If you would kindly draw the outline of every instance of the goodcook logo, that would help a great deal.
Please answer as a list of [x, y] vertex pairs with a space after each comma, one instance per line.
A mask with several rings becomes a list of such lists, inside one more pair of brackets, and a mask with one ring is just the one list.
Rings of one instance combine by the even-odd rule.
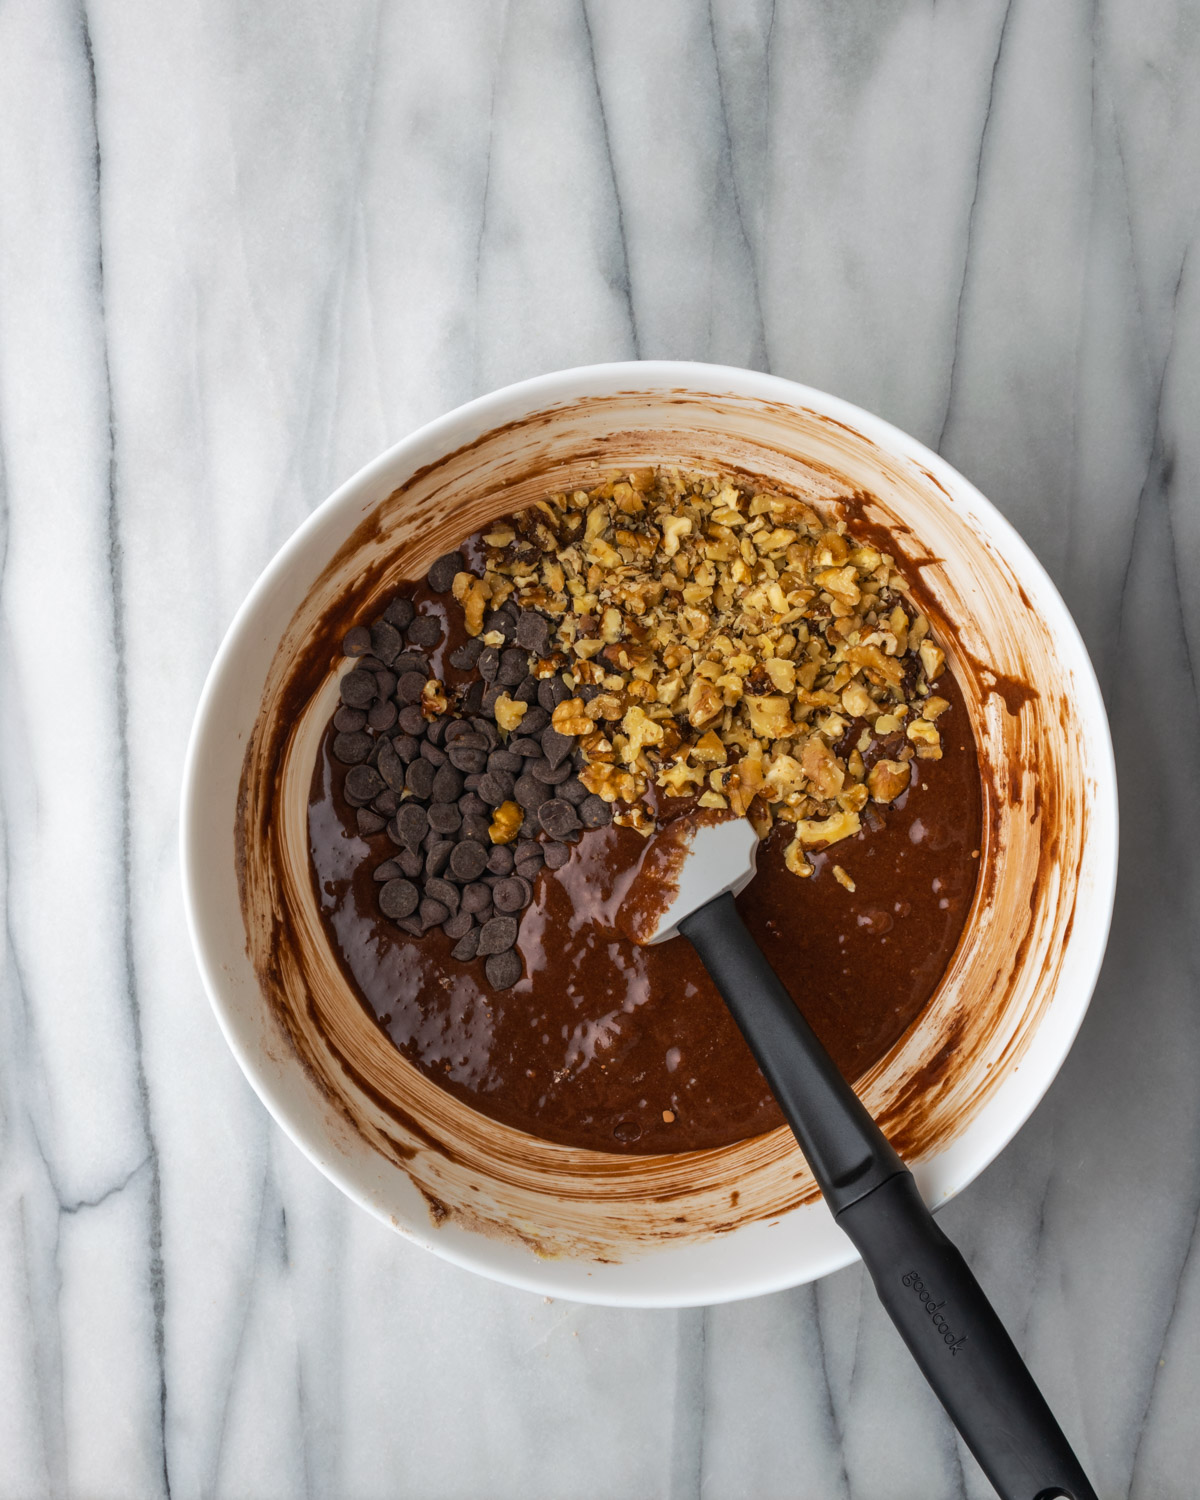
[[902, 1277], [902, 1284], [912, 1289], [924, 1306], [925, 1312], [931, 1317], [934, 1327], [943, 1338], [952, 1356], [956, 1356], [958, 1351], [967, 1340], [968, 1335], [958, 1336], [949, 1328], [941, 1314], [946, 1301], [935, 1302], [930, 1292], [924, 1285], [917, 1271], [911, 1270]]

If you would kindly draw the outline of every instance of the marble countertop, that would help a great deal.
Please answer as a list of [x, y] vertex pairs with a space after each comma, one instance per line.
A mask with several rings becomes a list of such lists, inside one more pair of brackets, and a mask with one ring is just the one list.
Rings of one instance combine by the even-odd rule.
[[990, 1493], [854, 1268], [785, 1295], [703, 1311], [623, 1312], [552, 1303], [477, 1280], [413, 1248], [346, 1202], [273, 1126], [229, 1055], [203, 995], [185, 933], [175, 847], [181, 759], [204, 673], [235, 608], [275, 549], [340, 480], [419, 423], [499, 383], [572, 364], [653, 355], [751, 365], [837, 392], [935, 445], [1011, 517], [1061, 587], [1094, 656], [1112, 718], [1122, 787], [1123, 856], [1112, 942], [1090, 1014], [1057, 1083], [1014, 1144], [942, 1217], [980, 1274], [1105, 1497], [1190, 1497], [1200, 1472], [1200, 1044], [1199, 801], [1200, 329], [1200, 20], [1189, 0], [1039, 0], [835, 5], [812, 0], [289, 0], [8, 0], [0, 15], [0, 470], [3, 564], [0, 742], [6, 917], [0, 1009], [0, 1497], [345, 1497], [627, 1500], [980, 1497]]

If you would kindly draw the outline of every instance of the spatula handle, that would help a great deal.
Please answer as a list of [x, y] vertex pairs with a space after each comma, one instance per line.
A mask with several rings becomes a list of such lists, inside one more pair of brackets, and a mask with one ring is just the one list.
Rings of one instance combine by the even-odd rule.
[[1095, 1493], [1013, 1343], [960, 1253], [935, 1223], [906, 1168], [821, 1045], [742, 922], [731, 895], [723, 895], [678, 924], [680, 932], [693, 944], [738, 1024], [798, 1140], [828, 1204], [862, 1256], [884, 1306], [930, 1384], [1002, 1500], [1045, 1500], [1061, 1495], [1073, 1500], [1096, 1500]]

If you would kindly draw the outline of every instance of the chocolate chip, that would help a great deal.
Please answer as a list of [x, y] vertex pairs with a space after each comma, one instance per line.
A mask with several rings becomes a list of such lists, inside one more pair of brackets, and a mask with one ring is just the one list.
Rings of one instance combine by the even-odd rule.
[[512, 615], [505, 609], [496, 610], [490, 612], [484, 617], [483, 628], [484, 635], [496, 631], [500, 632], [507, 643], [515, 638], [515, 621]]
[[466, 742], [465, 736], [451, 743], [448, 752], [450, 763], [457, 769], [468, 774], [478, 774], [485, 770], [487, 763], [487, 751]]
[[385, 700], [376, 703], [370, 710], [367, 716], [367, 720], [371, 729], [377, 732], [386, 734], [396, 723], [398, 714], [395, 703], [389, 700]]
[[377, 682], [373, 673], [356, 668], [342, 677], [339, 690], [342, 702], [350, 707], [364, 710], [370, 707], [377, 695]]
[[602, 690], [598, 684], [590, 683], [582, 685], [578, 690], [578, 696], [582, 698], [585, 704], [592, 701], [599, 696]]
[[490, 719], [480, 717], [472, 720], [473, 728], [483, 741], [484, 748], [489, 752], [499, 747], [501, 743], [501, 736], [494, 722]]
[[523, 703], [528, 707], [537, 704], [538, 681], [531, 675], [526, 677], [522, 682], [510, 690], [510, 696], [514, 702]]
[[459, 962], [469, 962], [475, 958], [477, 954], [479, 935], [479, 930], [474, 928], [462, 937], [455, 945], [451, 951], [451, 956]]
[[426, 760], [438, 770], [447, 764], [447, 755], [445, 750], [434, 744], [426, 738], [421, 745], [420, 753], [422, 758]]
[[485, 964], [485, 972], [488, 983], [493, 990], [502, 991], [512, 986], [521, 978], [522, 966], [519, 956], [511, 950], [489, 955]]
[[478, 794], [487, 805], [497, 807], [512, 796], [514, 788], [514, 779], [511, 773], [502, 771], [489, 771], [481, 776], [478, 788]]
[[[443, 803], [457, 802], [463, 792], [463, 781], [462, 774], [447, 762], [438, 767], [432, 786], [431, 797], [434, 802]], [[459, 808], [460, 812], [466, 810]]]
[[342, 649], [345, 656], [350, 657], [360, 657], [371, 651], [371, 638], [370, 631], [365, 627], [360, 625], [351, 628], [343, 638]]
[[546, 845], [544, 851], [546, 867], [551, 870], [556, 870], [565, 866], [570, 857], [570, 847], [563, 843], [554, 842]]
[[549, 643], [550, 627], [546, 619], [532, 611], [522, 611], [516, 624], [515, 640], [518, 645], [540, 657], [545, 656]]
[[523, 734], [533, 737], [540, 735], [550, 722], [551, 715], [539, 704], [528, 709], [521, 722], [521, 727]]
[[612, 821], [612, 810], [610, 805], [597, 795], [590, 793], [578, 807], [578, 819], [586, 829], [594, 829], [606, 826]]
[[374, 811], [383, 815], [386, 820], [395, 814], [399, 805], [399, 799], [395, 791], [389, 788], [372, 800], [371, 806]]
[[478, 712], [482, 704], [485, 686], [482, 680], [475, 680], [469, 687], [462, 701], [465, 711], [472, 714]]
[[500, 653], [499, 667], [496, 676], [496, 682], [506, 688], [514, 687], [525, 679], [529, 673], [529, 665], [528, 652], [518, 647], [510, 647]]
[[403, 632], [412, 621], [414, 614], [414, 606], [408, 597], [401, 595], [396, 597], [383, 613], [382, 619]]
[[553, 787], [565, 782], [571, 775], [571, 767], [569, 763], [563, 763], [556, 767], [552, 767], [547, 760], [543, 759], [530, 762], [529, 770], [531, 775], [542, 784]]
[[494, 713], [498, 700], [507, 693], [507, 689], [497, 681], [489, 686], [484, 693], [481, 706], [483, 711], [490, 714]]
[[381, 670], [374, 673], [379, 696], [385, 699], [390, 698], [395, 692], [397, 680], [396, 674], [387, 670]]
[[359, 834], [364, 837], [374, 836], [386, 827], [387, 819], [377, 812], [365, 807], [359, 807], [356, 812], [356, 823]]
[[463, 816], [486, 817], [490, 819], [491, 815], [491, 810], [476, 791], [468, 791], [458, 798], [458, 807]]
[[398, 920], [395, 925], [401, 930], [415, 937], [422, 937], [426, 929], [426, 925], [422, 921], [418, 915]]
[[487, 766], [488, 772], [505, 772], [515, 775], [520, 774], [524, 767], [522, 757], [507, 749], [502, 748], [493, 751], [488, 755]]
[[384, 915], [393, 920], [399, 920], [410, 916], [417, 910], [420, 899], [416, 886], [406, 879], [391, 879], [380, 888], [378, 899], [380, 908]]
[[419, 913], [422, 923], [429, 927], [439, 925], [449, 918], [451, 913], [444, 903], [430, 897], [426, 897], [420, 901]]
[[[412, 735], [406, 734], [401, 734], [394, 737], [391, 741], [391, 745], [400, 759], [406, 763], [419, 758], [421, 741]], [[382, 748], [380, 754], [382, 760]]]
[[336, 732], [348, 734], [356, 733], [364, 729], [368, 718], [364, 711], [343, 705], [334, 713], [332, 723]]
[[429, 742], [441, 748], [444, 742], [446, 729], [451, 721], [444, 715], [435, 718], [427, 723], [426, 738]]
[[420, 702], [427, 679], [425, 675], [417, 671], [405, 671], [397, 680], [396, 694], [399, 701], [402, 705], [416, 704]]
[[377, 762], [377, 768], [386, 785], [394, 791], [399, 792], [405, 788], [405, 765], [392, 743], [386, 742], [381, 746]]
[[544, 863], [544, 856], [541, 845], [535, 855], [517, 862], [515, 869], [516, 876], [522, 878], [528, 883], [532, 883], [536, 878]]
[[475, 926], [474, 919], [471, 914], [460, 910], [443, 923], [443, 930], [448, 938], [454, 941], [462, 940]]
[[587, 789], [577, 777], [572, 776], [560, 785], [557, 792], [558, 797], [577, 807], [590, 795]]
[[449, 868], [453, 876], [463, 882], [474, 882], [484, 871], [487, 866], [487, 853], [482, 844], [474, 841], [462, 841], [457, 844], [450, 857]]
[[[492, 892], [489, 886], [480, 882], [468, 883], [463, 891], [461, 901], [463, 911], [476, 914], [491, 907], [492, 901]], [[458, 845], [459, 849], [470, 846]]]
[[446, 907], [452, 916], [459, 911], [461, 897], [457, 886], [447, 879], [440, 877], [433, 877], [426, 880], [424, 889], [427, 896], [439, 902]]
[[575, 747], [575, 741], [572, 737], [562, 734], [551, 725], [542, 731], [540, 741], [544, 755], [551, 766], [558, 766], [568, 759]]
[[528, 881], [518, 876], [511, 876], [499, 882], [493, 890], [493, 901], [497, 911], [504, 913], [514, 913], [521, 910], [530, 903], [532, 896], [532, 889]]
[[490, 843], [490, 822], [486, 817], [472, 816], [464, 816], [459, 836], [461, 840], [470, 840], [486, 846]]
[[384, 664], [372, 654], [368, 654], [358, 659], [358, 665], [360, 669], [373, 673], [385, 670]]
[[398, 860], [391, 857], [375, 867], [373, 871], [373, 878], [378, 882], [384, 882], [399, 877], [403, 872]]
[[469, 639], [449, 654], [449, 664], [462, 672], [473, 670], [486, 646], [481, 637], [475, 637]]
[[408, 765], [404, 786], [415, 796], [427, 800], [431, 793], [436, 769], [424, 758], [419, 758]]
[[398, 727], [404, 733], [418, 738], [423, 737], [426, 726], [426, 720], [419, 706], [409, 705], [401, 709], [398, 714]]
[[508, 876], [514, 868], [514, 855], [510, 846], [498, 845], [493, 847], [487, 857], [486, 867], [491, 873], [501, 876]]
[[492, 889], [493, 902], [498, 912], [511, 914], [521, 910], [523, 890], [517, 876], [509, 876], [497, 882]]
[[443, 875], [448, 866], [450, 858], [456, 846], [454, 842], [447, 840], [439, 840], [429, 847], [426, 855], [425, 872], [427, 877], [437, 877]]
[[580, 820], [575, 808], [567, 801], [555, 798], [546, 802], [540, 807], [538, 815], [542, 828], [553, 838], [564, 838], [580, 826]]
[[404, 875], [412, 879], [421, 876], [424, 870], [424, 856], [418, 851], [414, 849], [405, 849], [396, 858], [396, 862]]
[[497, 954], [512, 948], [516, 941], [518, 933], [518, 923], [514, 917], [506, 915], [492, 917], [480, 930], [479, 953], [483, 955]]
[[416, 849], [428, 831], [428, 816], [424, 807], [412, 802], [406, 802], [399, 809], [394, 820], [401, 837], [401, 843], [409, 849]]
[[449, 836], [459, 833], [462, 822], [462, 815], [454, 802], [440, 802], [434, 801], [428, 811], [429, 827], [439, 834]]
[[436, 617], [431, 615], [422, 615], [416, 617], [407, 629], [406, 635], [409, 643], [423, 647], [431, 647], [436, 645], [442, 637], [442, 625]]
[[451, 588], [456, 574], [466, 570], [465, 561], [461, 552], [453, 551], [438, 558], [429, 569], [427, 576], [428, 585], [435, 593], [445, 593]]
[[403, 640], [399, 630], [382, 618], [370, 627], [371, 652], [386, 665], [390, 665], [402, 651]]
[[373, 738], [364, 731], [353, 733], [335, 734], [331, 747], [334, 758], [345, 765], [355, 766], [367, 760], [374, 746]]
[[496, 677], [499, 670], [500, 660], [500, 653], [497, 648], [488, 646], [481, 653], [478, 659], [477, 668], [480, 675], [486, 682], [492, 682]]
[[566, 700], [570, 696], [570, 692], [558, 677], [544, 678], [539, 682], [537, 700], [540, 706], [552, 713], [559, 703]]
[[527, 811], [535, 811], [553, 795], [552, 791], [538, 781], [530, 774], [526, 773], [516, 780], [514, 791], [514, 797], [517, 803]]
[[345, 800], [354, 807], [366, 806], [385, 789], [385, 782], [377, 770], [369, 765], [356, 765], [347, 772], [344, 785]]
[[539, 758], [543, 752], [539, 741], [522, 735], [510, 739], [506, 748], [511, 754], [527, 758]]
[[516, 864], [520, 864], [533, 860], [540, 860], [542, 856], [542, 846], [535, 838], [522, 838], [512, 847]]
[[431, 674], [430, 666], [424, 655], [416, 651], [406, 651], [391, 664], [391, 669], [396, 673], [398, 677], [407, 672], [414, 671], [420, 673], [424, 678], [428, 678]]

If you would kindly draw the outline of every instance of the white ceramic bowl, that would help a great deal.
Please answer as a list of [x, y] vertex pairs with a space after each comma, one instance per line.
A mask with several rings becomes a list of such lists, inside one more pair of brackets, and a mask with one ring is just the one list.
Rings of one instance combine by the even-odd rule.
[[[616, 1305], [671, 1306], [713, 1303], [793, 1286], [847, 1264], [854, 1253], [827, 1213], [786, 1130], [723, 1150], [669, 1158], [633, 1158], [567, 1151], [486, 1121], [410, 1069], [366, 1017], [322, 947], [307, 865], [304, 810], [315, 739], [336, 695], [337, 649], [327, 611], [350, 595], [366, 608], [486, 519], [594, 472], [653, 462], [737, 467], [836, 506], [850, 496], [855, 513], [893, 528], [910, 574], [918, 574], [972, 712], [987, 785], [981, 885], [960, 947], [927, 1012], [858, 1086], [868, 1106], [908, 1156], [927, 1200], [936, 1206], [968, 1184], [1012, 1138], [1054, 1078], [1084, 1016], [1104, 950], [1116, 877], [1116, 784], [1105, 712], [1089, 659], [1061, 599], [1029, 549], [993, 507], [943, 460], [888, 424], [833, 397], [768, 375], [697, 364], [648, 362], [585, 367], [533, 379], [471, 402], [411, 435], [363, 469], [313, 513], [266, 569], [230, 627], [202, 694], [187, 759], [182, 802], [182, 865], [190, 930], [204, 981], [225, 1036], [260, 1097], [293, 1141], [351, 1198], [423, 1246], [466, 1268], [539, 1292]], [[317, 644], [322, 668], [310, 681], [295, 681], [295, 665]], [[243, 912], [235, 830], [247, 831]], [[932, 1061], [941, 1060], [937, 1087], [920, 1082]]]

